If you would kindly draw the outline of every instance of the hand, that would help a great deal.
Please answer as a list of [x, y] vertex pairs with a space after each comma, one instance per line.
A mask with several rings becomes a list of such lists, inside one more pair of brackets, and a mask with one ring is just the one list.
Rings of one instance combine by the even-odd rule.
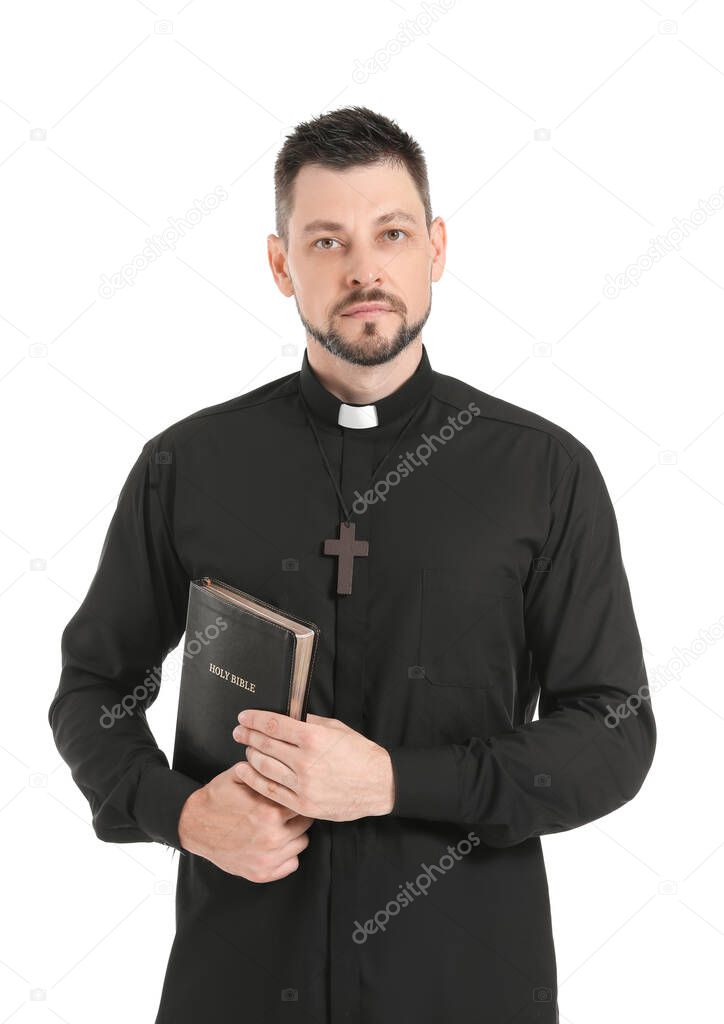
[[184, 803], [179, 819], [178, 831], [183, 849], [204, 857], [226, 872], [243, 877], [252, 882], [268, 882], [282, 878], [299, 868], [298, 855], [309, 843], [307, 830], [313, 822], [311, 818], [298, 815], [241, 783], [235, 770], [240, 766], [236, 765], [214, 777], [208, 784], [193, 792]]
[[305, 722], [292, 719], [286, 715], [260, 710], [246, 710], [239, 715], [240, 725], [233, 730], [234, 739], [247, 744], [246, 761], [235, 766], [239, 779], [257, 792], [302, 815], [333, 821], [349, 821], [370, 815], [390, 814], [394, 803], [394, 785], [391, 761], [388, 751], [336, 719], [309, 714]]

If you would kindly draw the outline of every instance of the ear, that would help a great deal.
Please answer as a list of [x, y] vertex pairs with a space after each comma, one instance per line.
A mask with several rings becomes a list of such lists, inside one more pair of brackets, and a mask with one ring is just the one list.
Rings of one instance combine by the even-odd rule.
[[282, 239], [275, 234], [268, 234], [267, 239], [267, 252], [269, 265], [276, 284], [282, 294], [289, 297], [295, 293], [288, 268], [286, 248]]
[[431, 280], [435, 282], [439, 281], [442, 276], [444, 270], [446, 257], [447, 235], [445, 222], [441, 217], [437, 217], [431, 222], [430, 233], [430, 239], [433, 251], [433, 256], [431, 268]]

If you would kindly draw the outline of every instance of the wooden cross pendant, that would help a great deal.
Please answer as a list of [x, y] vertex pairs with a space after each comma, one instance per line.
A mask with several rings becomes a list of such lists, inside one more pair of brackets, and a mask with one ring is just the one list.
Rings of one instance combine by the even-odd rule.
[[324, 544], [324, 554], [338, 556], [337, 594], [351, 594], [354, 562], [354, 557], [366, 557], [369, 553], [369, 541], [355, 540], [356, 524], [343, 521], [339, 526], [340, 534], [339, 538], [325, 539]]

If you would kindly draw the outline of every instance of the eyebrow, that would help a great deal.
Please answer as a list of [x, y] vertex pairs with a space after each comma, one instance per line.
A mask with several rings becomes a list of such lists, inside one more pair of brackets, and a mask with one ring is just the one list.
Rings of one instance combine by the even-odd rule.
[[[413, 215], [402, 209], [396, 209], [381, 215], [375, 219], [374, 224], [378, 226], [394, 220], [400, 220], [415, 225], [417, 224], [417, 220]], [[345, 230], [345, 226], [338, 222], [321, 219], [317, 219], [304, 226], [303, 234], [310, 234], [320, 230], [337, 231]]]

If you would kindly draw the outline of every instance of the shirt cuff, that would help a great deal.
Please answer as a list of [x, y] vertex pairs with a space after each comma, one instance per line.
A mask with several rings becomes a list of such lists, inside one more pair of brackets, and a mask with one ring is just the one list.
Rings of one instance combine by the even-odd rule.
[[459, 820], [458, 807], [458, 784], [456, 763], [453, 746], [436, 746], [428, 748], [400, 747], [389, 749], [395, 785], [394, 804], [390, 814], [394, 816], [453, 822]]
[[178, 832], [178, 823], [184, 803], [191, 793], [202, 787], [201, 783], [177, 771], [163, 765], [151, 763], [144, 768], [139, 782], [134, 807], [134, 817], [139, 828], [153, 840], [163, 843], [179, 851], [183, 851]]

